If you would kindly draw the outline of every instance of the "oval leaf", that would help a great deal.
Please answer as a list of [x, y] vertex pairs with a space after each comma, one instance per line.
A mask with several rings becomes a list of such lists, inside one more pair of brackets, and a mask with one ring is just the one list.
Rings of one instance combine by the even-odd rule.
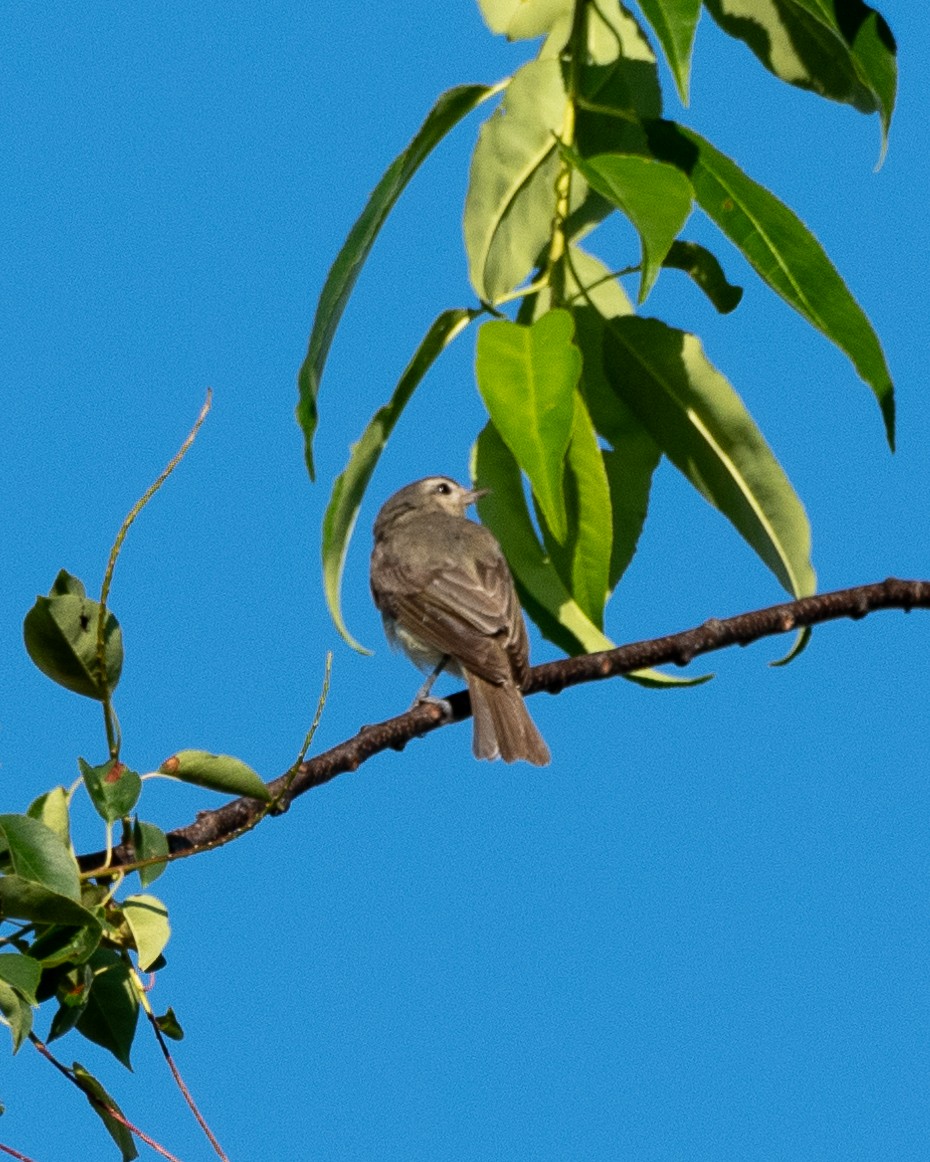
[[[146, 860], [169, 854], [169, 845], [166, 834], [156, 825], [136, 819], [133, 828], [133, 842], [136, 858], [140, 860]], [[166, 861], [147, 865], [137, 869], [142, 886], [145, 887], [156, 880], [166, 869]]]
[[160, 773], [173, 777], [190, 784], [225, 793], [248, 797], [263, 801], [270, 801], [271, 795], [261, 778], [251, 767], [233, 756], [213, 754], [205, 751], [189, 749], [180, 751], [165, 761], [159, 769]]
[[574, 326], [570, 313], [560, 310], [547, 312], [529, 327], [501, 319], [486, 322], [480, 329], [477, 342], [476, 371], [478, 387], [495, 427], [529, 479], [535, 496], [556, 539], [563, 544], [568, 532], [562, 480], [564, 460], [571, 435], [575, 409], [574, 396], [581, 369], [581, 355], [572, 341]]
[[496, 87], [466, 85], [451, 89], [441, 95], [407, 148], [395, 158], [373, 191], [362, 213], [353, 226], [329, 272], [318, 301], [306, 356], [298, 376], [299, 400], [296, 414], [305, 439], [305, 458], [310, 477], [314, 480], [313, 441], [318, 420], [317, 399], [321, 378], [333, 337], [358, 276], [384, 222], [406, 186], [433, 149], [467, 114], [498, 91]]
[[88, 962], [95, 976], [87, 1002], [76, 1024], [77, 1029], [87, 1038], [111, 1052], [122, 1064], [131, 1069], [130, 1054], [138, 1017], [139, 1003], [130, 975], [130, 968], [118, 954], [108, 949], [99, 949]]
[[166, 946], [170, 936], [167, 908], [159, 899], [150, 895], [142, 894], [131, 896], [120, 902], [120, 908], [132, 934], [138, 956], [139, 968], [146, 972], [156, 962]]
[[123, 663], [122, 630], [113, 614], [107, 610], [104, 633], [105, 682], [100, 675], [97, 654], [97, 635], [101, 607], [98, 603], [76, 593], [68, 592], [46, 597], [38, 597], [34, 606], [26, 615], [23, 628], [25, 647], [35, 665], [51, 679], [73, 692], [101, 701], [117, 686]]
[[141, 793], [142, 783], [139, 775], [118, 760], [112, 759], [100, 766], [92, 767], [82, 758], [78, 758], [79, 769], [90, 798], [101, 817], [108, 823], [127, 817], [137, 802]]
[[40, 796], [31, 803], [27, 810], [27, 815], [41, 822], [57, 834], [66, 845], [70, 847], [70, 798], [66, 788], [58, 786]]
[[77, 863], [72, 852], [59, 835], [41, 822], [26, 815], [4, 814], [0, 816], [0, 838], [5, 842], [13, 870], [17, 877], [40, 884], [49, 891], [74, 901], [80, 901], [80, 881]]
[[370, 653], [354, 639], [345, 626], [341, 606], [341, 581], [346, 555], [363, 496], [383, 450], [404, 408], [422, 379], [439, 355], [480, 311], [453, 308], [442, 313], [433, 323], [401, 377], [390, 400], [374, 414], [358, 442], [351, 447], [349, 463], [334, 484], [323, 522], [322, 552], [325, 595], [330, 614], [339, 632], [351, 647], [362, 653]]

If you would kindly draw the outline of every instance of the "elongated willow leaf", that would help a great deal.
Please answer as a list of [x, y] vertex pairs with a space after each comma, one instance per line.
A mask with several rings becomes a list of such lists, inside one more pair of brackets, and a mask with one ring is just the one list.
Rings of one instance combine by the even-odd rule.
[[475, 310], [453, 309], [444, 312], [434, 321], [402, 375], [389, 401], [373, 415], [357, 443], [352, 446], [348, 463], [334, 484], [323, 522], [322, 555], [325, 594], [330, 614], [339, 632], [351, 647], [363, 653], [370, 653], [353, 638], [344, 623], [341, 604], [341, 582], [346, 555], [363, 496], [381, 454], [404, 408], [426, 373], [439, 355], [479, 312]]
[[734, 243], [767, 284], [849, 357], [863, 381], [873, 390], [881, 408], [889, 444], [894, 449], [894, 388], [880, 343], [868, 319], [815, 237], [789, 208], [765, 188], [752, 180], [729, 158], [696, 133], [668, 122], [655, 122], [650, 128], [650, 142], [656, 155], [681, 166], [689, 174], [700, 206]]
[[311, 479], [315, 478], [313, 455], [313, 441], [318, 421], [317, 400], [323, 370], [336, 329], [362, 267], [385, 220], [404, 189], [431, 151], [463, 118], [480, 104], [500, 91], [501, 86], [466, 85], [451, 89], [441, 95], [407, 148], [394, 159], [373, 191], [364, 209], [352, 228], [329, 272], [318, 302], [306, 356], [298, 376], [299, 399], [296, 415], [304, 434], [306, 463]]
[[810, 562], [810, 531], [806, 514], [776, 458], [730, 384], [706, 359], [698, 339], [656, 320], [630, 317], [610, 320], [606, 331], [605, 372], [616, 393], [625, 401], [665, 454], [710, 503], [722, 512], [792, 596], [805, 596], [815, 591], [815, 575]]
[[879, 112], [882, 128], [882, 156], [885, 150], [896, 94], [897, 73], [895, 41], [883, 16], [860, 0], [707, 0], [707, 7], [716, 22], [729, 34], [743, 40], [769, 70], [789, 83], [852, 106], [864, 113]]
[[571, 438], [574, 419], [574, 395], [581, 369], [581, 354], [572, 342], [574, 327], [571, 315], [562, 309], [547, 312], [529, 327], [503, 319], [490, 320], [481, 327], [477, 340], [476, 371], [478, 387], [493, 423], [529, 480], [535, 496], [556, 539], [564, 544], [568, 529], [563, 483], [564, 458]]
[[641, 278], [638, 302], [643, 303], [656, 279], [674, 241], [691, 212], [693, 193], [691, 183], [679, 167], [635, 155], [607, 154], [597, 155], [586, 160], [573, 151], [563, 148], [562, 153], [584, 177], [591, 187], [628, 217], [640, 235], [642, 251]]
[[695, 32], [701, 9], [701, 0], [640, 0], [640, 7], [656, 34], [673, 75], [682, 103], [687, 106], [689, 99], [689, 85], [691, 56]]
[[[538, 540], [525, 499], [519, 466], [490, 422], [481, 432], [472, 450], [471, 476], [476, 485], [491, 490], [477, 504], [481, 519], [500, 541], [508, 560], [523, 607], [546, 637], [570, 655], [612, 649], [614, 644], [589, 620], [563, 584], [552, 562]], [[708, 680], [709, 674], [688, 680], [674, 677], [653, 669], [642, 669], [624, 676], [639, 684], [658, 688], [696, 685]]]
[[[472, 159], [463, 225], [471, 282], [480, 299], [493, 303], [514, 290], [525, 279], [549, 244], [556, 205], [555, 185], [561, 164], [556, 139], [562, 133], [567, 104], [561, 64], [557, 59], [535, 60], [520, 68], [509, 83], [501, 106], [482, 127]], [[572, 182], [570, 210], [578, 209], [587, 192], [584, 181]]]

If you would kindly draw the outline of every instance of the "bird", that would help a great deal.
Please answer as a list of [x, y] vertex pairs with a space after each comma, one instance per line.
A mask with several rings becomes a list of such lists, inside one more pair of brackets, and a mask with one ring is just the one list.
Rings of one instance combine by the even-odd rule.
[[550, 751], [529, 714], [521, 692], [529, 672], [529, 644], [524, 617], [505, 556], [492, 532], [466, 517], [466, 510], [488, 490], [470, 489], [445, 476], [429, 476], [404, 486], [384, 503], [375, 520], [370, 579], [373, 600], [382, 616], [388, 642], [404, 651], [414, 664], [431, 674], [418, 693], [417, 702], [427, 699], [434, 680], [443, 669], [466, 680], [473, 714], [473, 754], [480, 759], [524, 760], [540, 767], [550, 762]]

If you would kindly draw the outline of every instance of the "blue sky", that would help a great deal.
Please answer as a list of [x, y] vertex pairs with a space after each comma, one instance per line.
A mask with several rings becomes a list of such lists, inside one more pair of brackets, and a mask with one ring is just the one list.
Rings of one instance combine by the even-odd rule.
[[[305, 796], [288, 814], [222, 851], [177, 864], [157, 885], [175, 927], [152, 1005], [175, 1008], [187, 1034], [177, 1061], [229, 1155], [342, 1159], [924, 1159], [930, 1147], [930, 859], [926, 615], [915, 611], [824, 627], [793, 666], [771, 669], [785, 642], [718, 655], [693, 668], [718, 677], [696, 690], [655, 693], [619, 681], [532, 700], [555, 759], [546, 771], [473, 762], [468, 725], [445, 730]], [[334, 649], [332, 691], [316, 745], [321, 748], [407, 706], [420, 678], [385, 646], [366, 583], [370, 525], [381, 499], [408, 480], [437, 471], [465, 478], [469, 443], [481, 420], [468, 337], [446, 354], [405, 416], [375, 478], [346, 567], [346, 620], [375, 656], [356, 656], [337, 639], [322, 602], [318, 542], [328, 485], [438, 310], [470, 303], [459, 227], [475, 119], [462, 125], [415, 180], [377, 246], [334, 345], [320, 401], [319, 484], [309, 485], [294, 417], [295, 383], [321, 281], [368, 192], [445, 87], [506, 76], [528, 51], [490, 36], [472, 5], [382, 5], [212, 4], [189, 6], [22, 4], [6, 18], [0, 93], [3, 452], [0, 491], [4, 535], [0, 667], [0, 802], [11, 812], [106, 753], [99, 709], [49, 683], [24, 656], [21, 617], [63, 566], [97, 590], [121, 518], [182, 441], [210, 384], [215, 406], [190, 456], [129, 534], [110, 600], [123, 625], [128, 660], [117, 696], [126, 761], [143, 772], [183, 746], [235, 753], [270, 778], [289, 766], [313, 712], [327, 649]], [[700, 334], [710, 357], [742, 393], [808, 508], [821, 588], [929, 574], [930, 400], [925, 386], [928, 24], [903, 0], [881, 6], [899, 40], [901, 88], [887, 161], [877, 174], [878, 122], [779, 84], [705, 18], [698, 31], [689, 113], [667, 104], [793, 206], [824, 244], [881, 334], [898, 391], [899, 452], [888, 453], [877, 405], [842, 357], [754, 279], [731, 248], [695, 218], [687, 233], [713, 244], [745, 302], [722, 320], [679, 275], [664, 273], [645, 309]], [[663, 466], [640, 550], [608, 613], [608, 633], [621, 643], [781, 600], [776, 583], [724, 522]], [[81, 1099], [27, 1046], [2, 1070], [0, 1139], [39, 1160], [102, 1156], [108, 1141]], [[131, 1118], [188, 1162], [212, 1157], [143, 1034], [132, 1076], [83, 1039], [57, 1043], [106, 1081]], [[218, 801], [160, 781], [146, 785], [141, 813], [168, 829]], [[616, 229], [595, 250], [628, 262], [629, 237]], [[100, 846], [94, 817], [80, 808], [80, 845]], [[556, 655], [534, 635], [536, 660]]]

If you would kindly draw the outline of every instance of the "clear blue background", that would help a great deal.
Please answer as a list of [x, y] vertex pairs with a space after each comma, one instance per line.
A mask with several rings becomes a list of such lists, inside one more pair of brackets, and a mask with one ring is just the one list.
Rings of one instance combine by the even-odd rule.
[[[457, 725], [341, 777], [226, 849], [175, 865], [157, 885], [175, 930], [151, 1000], [158, 1012], [173, 1004], [188, 1035], [176, 1052], [183, 1074], [232, 1159], [924, 1159], [930, 1156], [930, 964], [929, 615], [894, 612], [824, 627], [793, 666], [770, 669], [788, 640], [717, 655], [692, 669], [719, 675], [700, 689], [656, 694], [618, 680], [531, 702], [555, 758], [546, 771], [473, 762], [468, 725]], [[439, 309], [470, 304], [459, 226], [475, 118], [458, 128], [418, 176], [379, 242], [336, 340], [320, 400], [319, 484], [309, 485], [292, 408], [313, 308], [329, 264], [375, 181], [445, 87], [506, 76], [528, 53], [488, 34], [474, 5], [222, 3], [131, 5], [16, 4], [5, 16], [0, 81], [2, 343], [0, 807], [12, 812], [106, 753], [99, 708], [48, 683], [21, 648], [21, 617], [63, 566], [97, 590], [121, 518], [179, 445], [211, 384], [216, 404], [190, 456], [132, 529], [118, 566], [111, 602], [123, 625], [128, 659], [117, 698], [127, 762], [144, 772], [187, 745], [237, 754], [270, 778], [289, 766], [313, 713], [328, 648], [335, 651], [331, 696], [315, 749], [406, 707], [420, 678], [385, 646], [367, 591], [368, 530], [379, 502], [402, 483], [432, 471], [466, 476], [468, 445], [480, 422], [469, 334], [438, 365], [405, 416], [377, 474], [346, 566], [348, 625], [376, 654], [360, 658], [338, 641], [320, 596], [319, 526], [333, 475]], [[737, 314], [721, 320], [680, 274], [665, 272], [646, 309], [701, 334], [710, 357], [741, 391], [810, 511], [821, 588], [929, 573], [930, 399], [926, 388], [930, 35], [918, 4], [888, 0], [881, 6], [900, 41], [901, 90], [888, 159], [877, 175], [878, 121], [781, 85], [705, 17], [698, 30], [689, 121], [795, 208], [824, 244], [882, 335], [899, 393], [899, 453], [888, 453], [876, 404], [843, 357], [768, 292], [697, 214], [686, 233], [713, 244], [746, 297]], [[665, 465], [658, 474], [647, 531], [608, 616], [615, 641], [645, 638], [781, 600], [774, 580], [724, 522]], [[0, 1072], [1, 1139], [41, 1162], [106, 1156], [110, 1143], [85, 1103], [27, 1044]], [[54, 1047], [99, 1074], [133, 1120], [188, 1162], [212, 1157], [143, 1029], [130, 1074], [77, 1035]], [[145, 787], [142, 814], [170, 829], [219, 800], [156, 780]], [[636, 259], [630, 236], [616, 228], [594, 249], [616, 267]], [[76, 831], [82, 849], [100, 846], [101, 830], [84, 804]], [[536, 660], [556, 655], [534, 638]]]

